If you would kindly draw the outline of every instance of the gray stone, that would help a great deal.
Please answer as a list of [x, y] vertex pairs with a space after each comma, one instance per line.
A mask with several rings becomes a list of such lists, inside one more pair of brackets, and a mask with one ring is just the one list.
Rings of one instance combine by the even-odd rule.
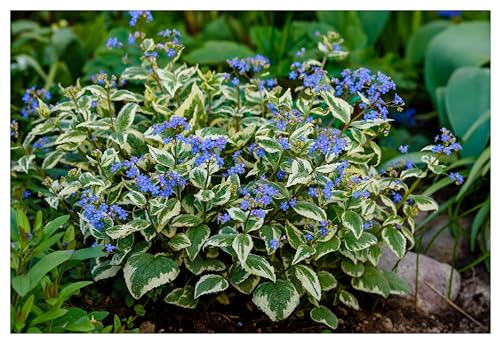
[[[445, 263], [441, 263], [430, 257], [420, 254], [418, 260], [418, 288], [417, 307], [421, 310], [427, 313], [435, 313], [448, 307], [448, 305], [445, 300], [426, 284], [427, 283], [433, 287], [442, 295], [446, 297], [448, 293], [448, 286], [452, 267]], [[395, 272], [407, 282], [409, 286], [409, 295], [404, 297], [415, 300], [416, 288], [417, 254], [413, 252], [408, 252], [405, 256], [399, 263]], [[382, 247], [383, 254], [379, 266], [385, 270], [391, 270], [397, 264], [398, 259], [387, 246]], [[457, 298], [460, 289], [461, 278], [459, 273], [453, 268], [453, 274], [451, 292], [451, 301]]]
[[[441, 262], [452, 264], [453, 258], [453, 249], [455, 242], [455, 238], [451, 235], [449, 227], [442, 229], [450, 220], [448, 216], [444, 215], [439, 215], [427, 224], [427, 229], [423, 232], [422, 240], [419, 251], [430, 257], [434, 258]], [[466, 236], [464, 233], [460, 238], [457, 246], [456, 257], [456, 261], [462, 261], [468, 257], [468, 249]], [[464, 232], [469, 232], [471, 223], [471, 219], [468, 217], [463, 217], [458, 220], [460, 226], [464, 229]], [[417, 225], [425, 219], [426, 213], [422, 212], [416, 219], [416, 223]], [[426, 251], [424, 251], [432, 240], [432, 243]]]

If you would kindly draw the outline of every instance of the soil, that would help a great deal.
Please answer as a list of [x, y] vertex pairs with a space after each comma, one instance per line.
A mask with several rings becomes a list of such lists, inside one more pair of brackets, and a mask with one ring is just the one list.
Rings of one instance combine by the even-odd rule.
[[[475, 322], [451, 307], [442, 312], [429, 315], [416, 310], [414, 302], [398, 297], [391, 297], [386, 301], [374, 300], [372, 296], [358, 297], [360, 304], [364, 305], [362, 310], [357, 311], [341, 306], [334, 307], [334, 311], [339, 319], [338, 330], [332, 331], [326, 326], [314, 323], [309, 318], [308, 311], [297, 311], [286, 320], [277, 323], [271, 321], [255, 307], [249, 298], [234, 294], [229, 294], [229, 305], [223, 305], [224, 301], [200, 302], [196, 310], [189, 310], [166, 304], [162, 301], [147, 304], [145, 317], [137, 317], [134, 323], [142, 333], [309, 333], [331, 332], [348, 333], [490, 333], [490, 276], [481, 265], [462, 274], [462, 288], [459, 296], [454, 302], [458, 307], [473, 317]], [[114, 301], [108, 296], [104, 299], [94, 299], [92, 309], [105, 305], [105, 310], [122, 318], [134, 314], [132, 310]]]

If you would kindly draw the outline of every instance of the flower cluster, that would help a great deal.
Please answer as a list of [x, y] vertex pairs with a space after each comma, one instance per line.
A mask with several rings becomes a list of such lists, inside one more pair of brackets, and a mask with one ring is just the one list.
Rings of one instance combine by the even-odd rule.
[[456, 137], [449, 130], [445, 128], [441, 128], [441, 134], [435, 137], [435, 143], [441, 143], [432, 147], [432, 151], [436, 153], [444, 153], [448, 156], [454, 151], [458, 151], [462, 150], [462, 146], [456, 141]]
[[240, 208], [243, 210], [250, 210], [250, 214], [255, 216], [259, 218], [265, 218], [266, 213], [263, 209], [269, 205], [273, 202], [273, 197], [279, 194], [278, 190], [274, 187], [268, 184], [260, 184], [251, 190], [244, 188], [241, 191], [241, 193], [244, 197], [240, 204]]
[[347, 141], [341, 137], [341, 131], [337, 129], [332, 129], [328, 128], [326, 129], [322, 129], [319, 131], [318, 138], [314, 141], [309, 150], [309, 155], [311, 156], [317, 151], [324, 155], [331, 154], [337, 156], [342, 152], [347, 149]]
[[304, 63], [298, 62], [294, 62], [291, 66], [291, 70], [288, 77], [292, 80], [302, 80], [303, 86], [309, 89], [314, 93], [318, 93], [322, 91], [327, 91], [330, 87], [324, 82], [327, 82], [327, 72], [319, 67], [317, 66], [311, 66]]
[[294, 197], [287, 201], [282, 201], [280, 204], [280, 209], [284, 212], [286, 212], [290, 207], [294, 207], [297, 203], [297, 199]]
[[116, 163], [111, 166], [111, 172], [115, 173], [120, 170], [124, 170], [127, 177], [132, 178], [137, 177], [139, 174], [139, 170], [137, 166], [137, 165], [142, 158], [142, 157], [131, 156], [130, 160], [125, 160], [121, 162]]
[[259, 54], [253, 57], [241, 58], [241, 59], [236, 57], [227, 61], [228, 65], [235, 70], [236, 73], [240, 75], [244, 75], [251, 71], [251, 72], [256, 73], [260, 73], [263, 69], [267, 69], [271, 66], [268, 58]]
[[325, 183], [323, 190], [323, 195], [325, 199], [329, 199], [332, 197], [334, 189], [339, 186], [344, 178], [344, 173], [346, 168], [347, 169], [349, 164], [347, 160], [343, 160], [336, 170], [336, 176], [334, 180], [329, 180], [329, 181]]
[[[173, 116], [167, 123], [167, 121], [160, 124], [156, 124], [152, 126], [153, 132], [154, 134], [159, 135], [163, 134], [167, 130], [171, 130], [172, 134], [177, 133], [176, 139], [180, 140], [184, 140], [184, 136], [180, 135], [181, 132], [186, 131], [191, 131], [191, 126], [187, 122], [185, 118], [181, 117]], [[167, 135], [163, 140], [164, 144], [168, 144], [172, 139], [171, 135]]]
[[449, 174], [449, 178], [453, 181], [454, 181], [456, 185], [460, 185], [464, 182], [464, 178], [463, 177], [460, 173], [456, 172], [452, 172]]
[[[388, 106], [403, 106], [404, 102], [398, 94], [394, 95], [393, 100], [388, 102], [381, 97], [387, 94], [392, 90], [396, 90], [396, 86], [392, 79], [379, 71], [375, 74], [366, 68], [360, 68], [356, 70], [346, 69], [341, 72], [341, 79], [337, 78], [332, 79], [337, 96], [348, 95], [355, 96], [359, 93], [369, 101], [372, 109], [365, 114], [364, 119], [371, 120], [379, 118], [386, 119], [389, 113]], [[364, 103], [360, 104], [360, 108], [367, 108], [369, 104]]]
[[224, 149], [227, 143], [227, 139], [223, 136], [215, 138], [211, 138], [203, 139], [199, 137], [192, 135], [188, 141], [192, 148], [192, 152], [196, 157], [194, 162], [195, 166], [199, 166], [205, 163], [209, 163], [214, 160], [220, 168], [224, 165], [224, 159], [220, 156], [220, 152]]
[[22, 98], [23, 106], [21, 109], [21, 114], [23, 118], [27, 118], [30, 114], [35, 114], [39, 105], [38, 99], [42, 99], [50, 102], [51, 97], [50, 93], [44, 89], [37, 89], [34, 85], [33, 87], [26, 89], [24, 94]]
[[42, 149], [49, 141], [48, 137], [44, 136], [39, 139], [32, 145], [33, 149]]
[[150, 11], [144, 10], [146, 11], [129, 11], [131, 18], [129, 22], [129, 24], [131, 27], [135, 27], [140, 18], [145, 18], [146, 22], [150, 22], [153, 21], [153, 17]]
[[83, 207], [83, 214], [86, 219], [98, 230], [104, 230], [104, 220], [108, 218], [114, 221], [117, 216], [120, 220], [125, 221], [128, 215], [120, 206], [116, 205], [108, 205], [89, 190], [84, 190], [86, 191], [82, 192], [81, 198], [78, 204]]
[[117, 37], [110, 37], [106, 42], [106, 47], [109, 49], [117, 48], [121, 48], [123, 47], [123, 43], [119, 41]]
[[272, 103], [268, 103], [268, 107], [271, 111], [273, 115], [270, 121], [275, 126], [280, 130], [284, 131], [289, 127], [296, 124], [303, 122], [306, 120], [298, 110], [294, 109], [290, 111], [283, 109], [278, 110]]

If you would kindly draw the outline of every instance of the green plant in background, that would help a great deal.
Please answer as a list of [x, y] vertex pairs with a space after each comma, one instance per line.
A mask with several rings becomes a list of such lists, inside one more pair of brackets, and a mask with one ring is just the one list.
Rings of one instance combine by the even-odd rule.
[[68, 226], [64, 232], [57, 232], [70, 219], [67, 215], [59, 217], [43, 226], [42, 212], [38, 212], [34, 224], [30, 223], [24, 211], [11, 209], [11, 332], [95, 332], [103, 328], [102, 321], [109, 313], [104, 311], [95, 311], [88, 313], [84, 310], [75, 306], [68, 307], [67, 302], [73, 296], [78, 294], [82, 288], [89, 286], [94, 281], [67, 281], [67, 275], [70, 270], [73, 274], [75, 267], [83, 261], [105, 255], [99, 248], [90, 248], [74, 250], [77, 243], [75, 239], [75, 230], [73, 225]]
[[[414, 192], [427, 174], [445, 172], [443, 157], [461, 149], [450, 131], [442, 131], [436, 144], [425, 148], [421, 153], [422, 169], [414, 165], [393, 164], [379, 173], [375, 168], [381, 162], [382, 152], [375, 139], [390, 130], [389, 110], [404, 105], [391, 78], [380, 72], [374, 73], [365, 68], [344, 70], [337, 78], [329, 78], [326, 69], [329, 58], [346, 57], [341, 38], [332, 32], [319, 37], [319, 60], [303, 56], [292, 64], [293, 77], [299, 83], [295, 95], [278, 85], [270, 72], [270, 60], [261, 55], [227, 60], [232, 73], [218, 73], [178, 63], [184, 48], [177, 30], [163, 30], [153, 38], [133, 33], [140, 53], [140, 64], [126, 68], [120, 77], [99, 73], [87, 87], [79, 84], [62, 89], [66, 99], [49, 109], [39, 98], [38, 121], [22, 143], [28, 154], [13, 167], [18, 173], [27, 173], [41, 164], [46, 172], [58, 166], [73, 167], [63, 178], [45, 180], [44, 200], [55, 210], [70, 212], [85, 241], [92, 240], [107, 253], [92, 260], [92, 275], [95, 281], [115, 277], [121, 271], [130, 294], [136, 299], [147, 297], [191, 309], [196, 307], [201, 298], [233, 288], [243, 294], [251, 295], [255, 305], [273, 320], [283, 320], [292, 314], [304, 297], [311, 319], [335, 329], [338, 322], [330, 307], [340, 302], [357, 309], [356, 290], [386, 296], [406, 293], [406, 286], [394, 273], [381, 271], [377, 266], [382, 253], [380, 246], [386, 244], [400, 259], [414, 244], [415, 215], [438, 208], [432, 198]], [[47, 155], [41, 157], [31, 154], [28, 148], [40, 137], [46, 137]], [[131, 12], [133, 31], [139, 21], [150, 21], [151, 12]], [[109, 37], [107, 49], [120, 49], [126, 44], [118, 38]]]

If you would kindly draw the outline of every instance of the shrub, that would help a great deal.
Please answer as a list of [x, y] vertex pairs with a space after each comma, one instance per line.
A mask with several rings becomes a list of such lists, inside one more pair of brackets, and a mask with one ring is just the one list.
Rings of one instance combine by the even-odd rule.
[[[427, 173], [443, 173], [440, 157], [461, 148], [452, 134], [444, 128], [437, 144], [423, 149], [422, 169], [414, 165], [399, 164], [377, 171], [382, 152], [375, 140], [390, 131], [389, 109], [403, 106], [403, 100], [393, 92], [396, 86], [388, 76], [365, 69], [345, 70], [339, 78], [330, 79], [324, 69], [327, 60], [346, 56], [340, 37], [332, 33], [321, 37], [320, 50], [324, 57], [322, 62], [311, 60], [294, 62], [290, 77], [301, 81], [295, 92], [281, 87], [266, 72], [270, 62], [263, 56], [228, 60], [232, 73], [218, 73], [176, 63], [183, 49], [177, 30], [164, 30], [159, 43], [136, 32], [135, 39], [143, 51], [142, 65], [128, 67], [119, 78], [103, 74], [96, 75], [94, 84], [82, 87], [78, 84], [62, 89], [68, 100], [49, 108], [40, 98], [36, 125], [23, 143], [28, 155], [20, 159], [14, 171], [27, 172], [39, 163], [30, 151], [33, 140], [43, 135], [49, 151], [42, 162], [43, 170], [62, 164], [74, 168], [58, 180], [45, 179], [47, 203], [54, 208], [67, 208], [79, 226], [85, 242], [103, 247], [106, 256], [95, 259], [91, 269], [94, 281], [114, 277], [121, 271], [133, 298], [164, 296], [167, 303], [194, 310], [200, 297], [225, 291], [231, 286], [239, 292], [251, 296], [255, 305], [274, 321], [286, 319], [299, 305], [301, 297], [306, 296], [311, 319], [335, 328], [338, 322], [330, 307], [340, 302], [357, 309], [359, 305], [352, 289], [384, 296], [406, 293], [408, 286], [393, 273], [377, 268], [384, 243], [400, 258], [413, 246], [414, 217], [421, 211], [436, 210], [438, 205], [430, 198], [413, 192]], [[170, 61], [164, 66], [157, 65], [158, 58], [165, 54]], [[119, 47], [123, 43], [113, 40], [111, 46]]]

